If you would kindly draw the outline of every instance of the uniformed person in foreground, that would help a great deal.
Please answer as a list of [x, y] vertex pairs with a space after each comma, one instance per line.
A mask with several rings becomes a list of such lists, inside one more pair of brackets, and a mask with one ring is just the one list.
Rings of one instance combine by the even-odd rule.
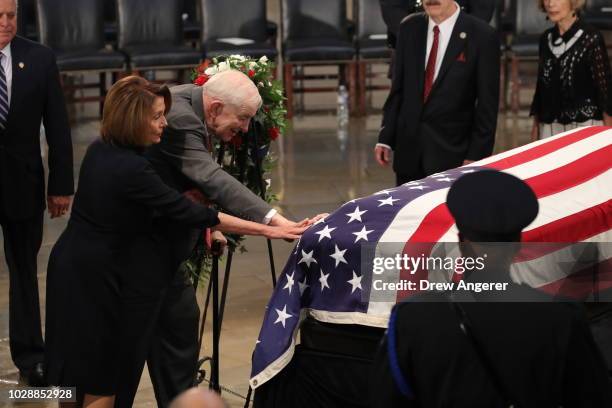
[[396, 306], [391, 313], [388, 330], [377, 353], [371, 374], [370, 400], [372, 407], [539, 407], [612, 407], [609, 378], [599, 350], [594, 342], [583, 310], [572, 302], [555, 302], [531, 288], [512, 283], [509, 277], [509, 268], [514, 252], [512, 242], [520, 242], [521, 231], [534, 220], [538, 212], [538, 202], [533, 192], [524, 182], [508, 174], [487, 170], [463, 176], [454, 183], [447, 196], [447, 205], [456, 222], [463, 256], [479, 256], [486, 252], [494, 254], [481, 273], [466, 274], [465, 280], [474, 282], [506, 280], [508, 290], [491, 293], [450, 293], [430, 292], [419, 294]]

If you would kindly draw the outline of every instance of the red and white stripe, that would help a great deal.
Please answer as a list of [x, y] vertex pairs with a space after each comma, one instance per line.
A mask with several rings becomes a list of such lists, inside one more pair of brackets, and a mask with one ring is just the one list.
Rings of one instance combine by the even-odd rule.
[[[532, 224], [523, 233], [523, 242], [610, 242], [612, 235], [612, 129], [603, 127], [587, 127], [568, 132], [505, 152], [466, 166], [467, 171], [472, 166], [492, 168], [510, 173], [524, 180], [535, 192], [540, 204], [540, 212]], [[391, 225], [379, 240], [376, 256], [393, 256], [400, 251], [390, 247], [389, 243], [406, 243], [406, 248], [413, 243], [424, 242], [457, 242], [457, 229], [445, 204], [448, 188], [426, 194], [411, 202], [399, 211]], [[558, 248], [548, 253], [542, 253], [531, 265], [532, 274], [521, 273], [522, 280], [530, 285], [548, 290], [570, 287], [571, 280], [577, 281], [575, 292], [561, 290], [565, 294], [582, 295], [587, 290], [586, 275], [571, 277], [568, 270], [539, 268], [552, 257], [559, 256], [565, 248]], [[368, 315], [388, 314], [396, 300], [390, 296], [387, 302], [371, 302]], [[396, 281], [407, 276], [400, 271], [385, 271], [385, 281]], [[604, 272], [600, 277], [603, 285], [612, 280]], [[611, 254], [600, 266], [609, 267]]]

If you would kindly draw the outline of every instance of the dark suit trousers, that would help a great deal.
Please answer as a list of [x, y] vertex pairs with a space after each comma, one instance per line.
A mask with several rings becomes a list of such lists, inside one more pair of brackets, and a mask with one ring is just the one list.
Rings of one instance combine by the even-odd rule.
[[254, 398], [254, 408], [367, 408], [369, 399], [367, 381], [372, 361], [368, 359], [323, 352], [306, 348], [299, 344], [291, 361], [280, 373], [257, 389]]
[[433, 173], [428, 173], [424, 168], [423, 163], [423, 159], [420, 157], [418, 166], [409, 174], [404, 174], [396, 173], [396, 185], [399, 186], [406, 183], [424, 178]]
[[27, 370], [44, 359], [44, 345], [42, 336], [37, 273], [37, 256], [42, 242], [43, 222], [44, 212], [30, 219], [16, 221], [7, 219], [0, 213], [0, 219], [4, 240], [4, 247], [6, 262], [8, 266], [10, 283], [9, 294], [9, 331], [11, 356], [16, 366], [21, 370]]
[[396, 186], [400, 186], [411, 181], [419, 180], [427, 176], [424, 172], [419, 172], [421, 173], [406, 174], [402, 174], [396, 173]]
[[399, 186], [408, 182], [422, 179], [436, 173], [445, 171], [449, 169], [457, 167], [462, 165], [462, 163], [458, 163], [454, 165], [448, 165], [440, 167], [440, 164], [431, 161], [426, 158], [421, 157], [419, 160], [418, 166], [415, 167], [411, 173], [402, 174], [400, 173], [396, 173], [396, 185]]
[[[198, 333], [199, 313], [195, 292], [192, 283], [178, 272], [173, 281], [165, 290], [159, 301], [152, 332], [148, 339], [146, 361], [156, 398], [159, 407], [167, 407], [177, 395], [193, 386], [199, 353]], [[118, 390], [115, 403], [116, 408], [130, 407], [133, 403], [144, 364], [144, 358], [140, 356], [133, 356], [131, 361], [125, 361], [118, 383]]]
[[193, 386], [199, 353], [198, 328], [200, 310], [197, 303], [195, 290], [192, 283], [181, 276], [178, 276], [168, 289], [163, 301], [155, 333], [152, 339], [147, 362], [157, 402], [159, 407], [167, 407], [177, 395]]

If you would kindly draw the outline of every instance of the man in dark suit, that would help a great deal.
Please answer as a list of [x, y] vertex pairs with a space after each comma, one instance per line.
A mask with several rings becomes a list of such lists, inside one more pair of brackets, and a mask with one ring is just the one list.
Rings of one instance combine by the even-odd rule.
[[498, 109], [500, 50], [498, 37], [493, 29], [484, 22], [460, 10], [457, 4], [451, 0], [426, 0], [424, 4], [425, 12], [411, 15], [400, 25], [395, 66], [391, 90], [384, 107], [383, 121], [375, 151], [375, 157], [378, 163], [384, 166], [390, 162], [392, 149], [394, 153], [393, 167], [398, 185], [487, 157], [492, 153], [494, 143]]
[[53, 52], [48, 48], [20, 37], [16, 36], [16, 0], [0, 0], [0, 223], [3, 232], [5, 255], [10, 277], [9, 308], [9, 326], [11, 355], [23, 378], [31, 385], [42, 385], [44, 376], [42, 365], [44, 350], [40, 319], [37, 274], [37, 256], [42, 240], [43, 219], [45, 206], [45, 190], [44, 173], [40, 147], [40, 125], [42, 120], [49, 149], [48, 154], [49, 171], [46, 202], [51, 218], [60, 216], [68, 211], [74, 190], [72, 148], [69, 124], [58, 71]]

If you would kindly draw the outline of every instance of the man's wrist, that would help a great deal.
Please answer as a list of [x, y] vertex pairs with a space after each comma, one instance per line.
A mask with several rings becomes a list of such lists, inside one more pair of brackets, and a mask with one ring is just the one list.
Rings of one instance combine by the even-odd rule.
[[262, 223], [268, 225], [270, 224], [273, 219], [278, 213], [279, 212], [275, 209], [271, 209], [266, 215], [263, 220]]
[[389, 145], [382, 143], [378, 143], [377, 142], [376, 147], [383, 147], [387, 149], [392, 150], [392, 149]]

